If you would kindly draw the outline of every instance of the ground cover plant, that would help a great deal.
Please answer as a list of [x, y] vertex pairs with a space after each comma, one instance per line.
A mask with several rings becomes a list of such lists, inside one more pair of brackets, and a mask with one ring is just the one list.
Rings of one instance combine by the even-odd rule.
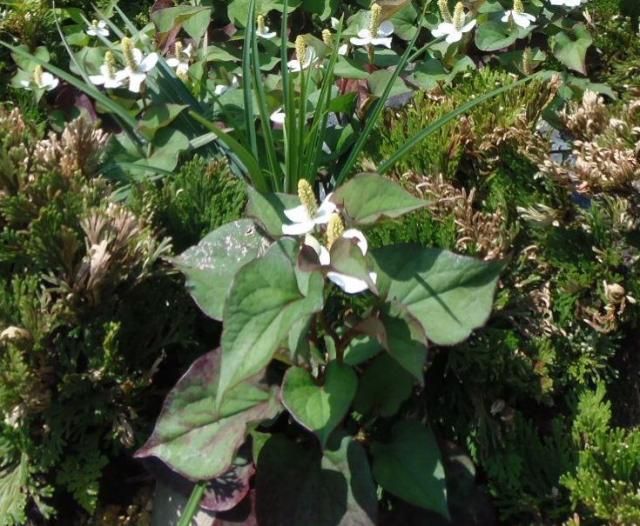
[[69, 1], [52, 7], [36, 0], [12, 3], [2, 15], [4, 93], [0, 249], [3, 280], [1, 327], [0, 524], [146, 524], [151, 521], [153, 476], [190, 498], [176, 523], [188, 524], [198, 509], [208, 510], [214, 524], [633, 524], [639, 520], [638, 424], [636, 339], [639, 93], [636, 85], [638, 14], [629, 2], [562, 0], [435, 2], [233, 1], [227, 4], [157, 2], [146, 7], [105, 1], [92, 10]]

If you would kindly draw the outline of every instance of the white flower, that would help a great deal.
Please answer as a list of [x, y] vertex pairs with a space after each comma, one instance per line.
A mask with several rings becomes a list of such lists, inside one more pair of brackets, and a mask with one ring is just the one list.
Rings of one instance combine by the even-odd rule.
[[91, 24], [87, 30], [86, 29], [86, 33], [91, 36], [97, 36], [108, 37], [110, 33], [107, 27], [107, 23], [103, 20], [98, 21], [94, 19]]
[[318, 60], [317, 53], [313, 47], [310, 46], [305, 48], [304, 57], [302, 61], [297, 58], [291, 60], [287, 62], [288, 69], [292, 72], [299, 72], [306, 69]]
[[536, 22], [536, 17], [532, 15], [525, 12], [524, 11], [522, 0], [514, 0], [512, 10], [507, 10], [501, 19], [505, 23], [513, 19], [514, 23], [522, 28], [526, 28], [530, 26], [532, 22]]
[[343, 44], [338, 47], [338, 55], [345, 56], [348, 54], [348, 44], [344, 43], [346, 44]]
[[514, 10], [507, 10], [501, 19], [502, 22], [509, 22], [510, 18], [512, 18], [515, 24], [523, 28], [529, 27], [531, 23], [536, 21], [536, 16], [523, 12], [517, 12]]
[[583, 0], [550, 0], [551, 5], [558, 6], [573, 7], [577, 7], [581, 5], [582, 1]]
[[122, 46], [123, 54], [126, 65], [124, 69], [117, 72], [116, 77], [119, 81], [129, 80], [128, 89], [133, 92], [139, 93], [141, 85], [145, 80], [147, 75], [155, 66], [158, 60], [158, 53], [151, 53], [145, 57], [140, 49], [133, 47], [133, 42], [128, 37], [122, 38]]
[[189, 68], [189, 63], [192, 53], [192, 46], [191, 42], [185, 49], [181, 42], [177, 41], [174, 46], [174, 57], [167, 59], [167, 63], [170, 67], [175, 68], [176, 74], [178, 77], [182, 78], [187, 76]]
[[277, 34], [275, 31], [271, 32], [268, 30], [270, 29], [265, 23], [265, 17], [262, 15], [258, 15], [257, 20], [257, 24], [256, 35], [261, 38], [268, 39], [274, 38]]
[[275, 124], [283, 125], [285, 121], [285, 114], [282, 108], [280, 108], [276, 110], [270, 115], [270, 120]]
[[284, 235], [290, 235], [294, 236], [307, 234], [313, 230], [316, 225], [327, 224], [332, 214], [336, 209], [336, 205], [330, 201], [332, 194], [329, 194], [313, 214], [310, 214], [308, 206], [304, 203], [294, 208], [284, 210], [285, 215], [293, 224], [282, 225], [282, 231]]
[[382, 9], [377, 3], [374, 3], [369, 14], [369, 27], [358, 31], [357, 37], [353, 37], [349, 40], [353, 45], [362, 46], [382, 46], [390, 48], [392, 40], [391, 36], [394, 30], [393, 22], [387, 21], [381, 21]]
[[41, 66], [37, 64], [32, 73], [32, 78], [29, 80], [21, 80], [20, 85], [27, 90], [32, 90], [34, 86], [38, 89], [43, 89], [47, 91], [51, 91], [57, 87], [59, 83], [59, 79], [50, 73], [43, 71]]
[[467, 22], [463, 4], [459, 1], [455, 8], [452, 20], [451, 22], [441, 22], [432, 32], [433, 36], [437, 38], [446, 36], [446, 42], [453, 43], [460, 41], [462, 38], [464, 33], [471, 31], [476, 25], [476, 21], [473, 19]]
[[111, 52], [108, 50], [105, 54], [105, 58], [103, 64], [99, 67], [100, 75], [90, 75], [89, 78], [92, 83], [96, 85], [104, 85], [105, 88], [117, 88], [123, 85], [122, 79], [119, 79], [115, 70], [115, 60]]
[[[356, 294], [367, 290], [369, 286], [367, 282], [361, 279], [341, 273], [333, 271], [329, 271], [326, 275], [328, 279], [338, 286], [345, 292], [349, 294]], [[329, 266], [331, 263], [329, 250], [318, 242], [316, 238], [309, 234], [306, 234], [304, 243], [315, 251], [322, 266]], [[342, 238], [355, 240], [364, 257], [368, 250], [368, 244], [362, 232], [356, 229], [348, 229], [342, 234]], [[377, 279], [377, 274], [370, 271], [369, 276], [374, 285]]]
[[220, 85], [215, 85], [214, 90], [214, 94], [218, 97], [225, 93], [230, 89], [239, 87], [239, 76], [233, 75], [230, 85], [218, 84]]

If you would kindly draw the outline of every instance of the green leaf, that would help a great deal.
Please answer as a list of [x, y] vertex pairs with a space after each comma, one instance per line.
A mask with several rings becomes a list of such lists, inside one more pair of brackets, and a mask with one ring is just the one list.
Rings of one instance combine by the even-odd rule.
[[340, 187], [335, 191], [331, 200], [336, 204], [343, 207], [349, 218], [357, 224], [372, 224], [382, 217], [395, 218], [425, 206], [429, 203], [410, 194], [389, 179], [374, 173], [364, 173], [356, 176]]
[[586, 75], [586, 69], [585, 60], [587, 49], [591, 46], [593, 39], [584, 24], [576, 24], [570, 33], [562, 31], [550, 37], [550, 47], [555, 57], [566, 66], [585, 75]]
[[409, 93], [412, 91], [404, 82], [401, 77], [396, 77], [393, 70], [378, 70], [370, 75], [368, 80], [370, 92], [377, 97], [382, 97], [387, 89], [388, 82], [392, 82], [391, 88], [387, 94], [387, 99], [396, 96]]
[[250, 186], [247, 187], [248, 199], [246, 214], [251, 217], [255, 218], [264, 228], [267, 233], [274, 238], [278, 238], [282, 236], [282, 224], [289, 221], [284, 214], [284, 210], [298, 206], [300, 202], [298, 197], [294, 195], [278, 193], [262, 193]]
[[513, 28], [508, 24], [502, 22], [492, 21], [488, 21], [479, 25], [475, 33], [475, 43], [478, 48], [483, 51], [496, 51], [510, 46], [518, 39], [521, 28], [517, 27]]
[[238, 385], [233, 389], [228, 391], [220, 408], [216, 409], [216, 400], [221, 354], [218, 348], [196, 360], [167, 396], [151, 437], [135, 455], [138, 458], [155, 457], [166, 463], [171, 469], [194, 481], [212, 479], [228, 470], [236, 456], [237, 450], [245, 440], [249, 426], [274, 417], [279, 413], [280, 408], [275, 391], [262, 386], [255, 380]]
[[320, 273], [311, 273], [306, 297], [300, 289], [293, 262], [298, 243], [290, 239], [283, 239], [271, 246], [265, 255], [244, 265], [236, 274], [224, 306], [223, 318], [225, 322], [221, 341], [223, 352], [223, 358], [218, 396], [218, 404], [227, 390], [243, 380], [259, 372], [268, 365], [279, 345], [286, 337], [294, 323], [322, 309], [324, 279]]
[[377, 482], [388, 492], [412, 504], [438, 513], [449, 519], [445, 474], [438, 445], [432, 431], [413, 421], [402, 421], [393, 426], [391, 443], [376, 443], [372, 444], [373, 466], [373, 474]]
[[382, 354], [374, 359], [361, 377], [353, 406], [355, 410], [364, 415], [373, 414], [382, 417], [390, 417], [396, 414], [403, 402], [407, 400], [411, 394], [414, 382], [414, 378], [387, 354]]
[[151, 140], [159, 129], [165, 127], [171, 123], [188, 105], [166, 103], [164, 104], [156, 104], [143, 113], [138, 125], [138, 128], [145, 136]]
[[366, 453], [362, 447], [350, 437], [346, 436], [321, 455], [318, 448], [297, 444], [280, 435], [273, 435], [262, 448], [258, 461], [256, 480], [256, 513], [260, 526], [373, 526], [377, 524], [377, 498]]
[[178, 269], [185, 274], [187, 289], [203, 312], [215, 320], [222, 320], [224, 303], [234, 276], [241, 267], [267, 251], [270, 242], [258, 233], [254, 223], [247, 218], [223, 225], [203, 238], [198, 244], [188, 249], [173, 260]]
[[420, 323], [408, 313], [396, 311], [387, 307], [380, 314], [379, 318], [369, 318], [364, 320], [357, 326], [358, 330], [375, 339], [404, 370], [410, 374], [422, 385], [424, 381], [424, 367], [427, 356], [427, 345], [426, 336]]
[[498, 278], [503, 265], [497, 262], [486, 262], [455, 254], [445, 250], [409, 245], [401, 245], [375, 249], [372, 254], [377, 266], [378, 276], [377, 286], [388, 302], [397, 302], [423, 326], [426, 336], [438, 345], [453, 345], [466, 339], [472, 330], [484, 324], [488, 318], [491, 311], [494, 293]]
[[332, 360], [326, 368], [322, 386], [318, 385], [313, 377], [307, 370], [297, 367], [291, 367], [284, 376], [282, 387], [282, 400], [284, 405], [294, 418], [304, 427], [318, 436], [321, 446], [324, 448], [331, 433], [342, 420], [346, 414], [355, 395], [358, 381], [355, 372], [348, 366]]
[[157, 10], [151, 13], [151, 18], [156, 26], [159, 33], [166, 33], [179, 26], [182, 26], [189, 36], [196, 40], [200, 40], [204, 35], [209, 25], [211, 19], [212, 7], [196, 7], [184, 5], [182, 6], [170, 7]]
[[372, 292], [377, 293], [377, 289], [370, 275], [370, 267], [367, 257], [363, 254], [361, 249], [354, 240], [343, 237], [334, 242], [330, 250], [330, 268], [335, 272], [359, 279], [366, 282]]

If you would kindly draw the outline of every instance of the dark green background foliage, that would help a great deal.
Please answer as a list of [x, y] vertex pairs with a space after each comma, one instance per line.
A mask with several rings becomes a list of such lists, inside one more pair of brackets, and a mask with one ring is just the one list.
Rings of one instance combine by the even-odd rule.
[[[591, 323], [608, 305], [604, 283], [623, 285], [625, 293], [640, 300], [637, 223], [630, 229], [621, 228], [621, 211], [639, 221], [638, 204], [622, 191], [578, 197], [563, 181], [540, 173], [538, 144], [530, 141], [537, 114], [552, 95], [535, 83], [499, 97], [443, 128], [399, 163], [392, 175], [407, 189], [433, 202], [433, 206], [366, 231], [371, 247], [413, 242], [506, 261], [492, 319], [465, 343], [449, 348], [431, 347], [424, 389], [403, 405], [405, 413], [427, 414], [442, 443], [454, 443], [474, 460], [479, 495], [486, 493], [502, 524], [628, 524], [640, 522], [640, 406], [629, 394], [638, 392], [638, 309], [629, 300], [612, 331]], [[167, 391], [192, 360], [215, 345], [219, 327], [199, 313], [183, 289], [182, 278], [160, 257], [178, 253], [220, 225], [241, 216], [246, 200], [243, 188], [221, 159], [186, 158], [172, 177], [134, 184], [125, 201], [114, 205], [135, 229], [117, 252], [109, 236], [111, 263], [97, 286], [88, 284], [86, 272], [97, 252], [86, 232], [88, 218], [102, 217], [118, 235], [108, 208], [116, 185], [100, 176], [97, 161], [67, 172], [59, 165], [20, 164], [46, 136], [48, 109], [35, 103], [29, 93], [7, 89], [3, 81], [0, 96], [19, 108], [26, 126], [19, 136], [6, 108], [0, 112], [0, 414], [0, 524], [24, 524], [26, 510], [33, 519], [60, 514], [88, 523], [114, 501], [112, 472], [141, 474], [128, 457], [147, 435]], [[639, 16], [635, 0], [596, 0], [587, 4], [597, 28], [589, 71], [591, 80], [609, 84], [624, 100], [610, 102], [616, 111], [640, 89], [640, 44], [633, 21], [613, 15]], [[511, 81], [509, 74], [487, 68], [463, 76], [452, 86], [417, 95], [407, 108], [387, 111], [361, 164], [380, 163], [422, 127], [478, 94]], [[19, 13], [41, 8], [38, 1], [18, 2], [15, 19], [1, 26], [3, 40], [9, 31], [31, 45], [48, 44], [55, 64], [65, 57], [47, 6], [33, 24], [25, 24]], [[148, 3], [121, 2], [121, 7], [140, 25], [148, 20]], [[463, 502], [465, 493], [450, 479], [450, 503]], [[5, 51], [0, 51], [0, 75], [7, 76], [12, 66]], [[57, 4], [87, 8], [86, 2], [68, 1]]]

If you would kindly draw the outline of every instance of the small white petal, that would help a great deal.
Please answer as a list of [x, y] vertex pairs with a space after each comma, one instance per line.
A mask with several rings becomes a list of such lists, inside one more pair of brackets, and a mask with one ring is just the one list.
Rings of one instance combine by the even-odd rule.
[[463, 35], [462, 32], [456, 31], [449, 34], [446, 39], [446, 42], [450, 43], [454, 43], [459, 41], [461, 40]]
[[129, 77], [129, 83], [128, 90], [135, 93], [139, 93], [142, 84], [146, 78], [146, 74], [142, 73], [130, 73], [128, 79]]
[[379, 45], [384, 47], [391, 48], [392, 37], [388, 37], [386, 38], [375, 38], [371, 39], [371, 43], [375, 46]]
[[298, 72], [302, 70], [301, 65], [299, 61], [295, 59], [294, 59], [287, 62], [288, 69], [292, 72]]
[[327, 272], [327, 278], [343, 290], [346, 294], [354, 294], [362, 292], [368, 289], [367, 283], [363, 280], [335, 272]]
[[501, 17], [501, 21], [507, 23], [509, 22], [512, 12], [513, 11], [509, 10], [504, 13], [505, 14]]
[[381, 22], [377, 34], [377, 36], [379, 36], [387, 37], [394, 33], [394, 26], [392, 22], [388, 20]]
[[89, 79], [92, 84], [97, 85], [101, 85], [105, 84], [106, 80], [106, 79], [104, 75], [89, 75]]
[[513, 13], [513, 18], [515, 23], [519, 26], [523, 28], [527, 28], [531, 25], [531, 21], [527, 17], [522, 14], [517, 13]]
[[122, 86], [122, 81], [117, 79], [118, 78], [106, 78], [104, 82], [104, 87], [110, 89], [117, 88]]
[[372, 37], [370, 30], [365, 28], [358, 31], [357, 36], [364, 39], [371, 39]]
[[148, 72], [155, 67], [158, 60], [158, 53], [151, 53], [141, 61], [139, 65], [140, 69], [144, 72]]
[[21, 86], [25, 88], [30, 89], [31, 85], [30, 81], [28, 80], [21, 80], [20, 83]]
[[168, 65], [173, 68], [177, 67], [180, 63], [180, 62], [177, 58], [173, 57], [170, 58], [166, 60], [167, 64]]
[[368, 243], [364, 235], [360, 230], [356, 229], [348, 229], [343, 233], [342, 237], [349, 239], [355, 239], [358, 246], [364, 255], [366, 255], [368, 250]]
[[134, 61], [136, 65], [140, 65], [144, 57], [142, 52], [141, 50], [137, 48], [133, 48], [132, 50], [132, 54]]
[[176, 74], [177, 76], [181, 76], [183, 77], [187, 75], [189, 70], [189, 67], [188, 63], [180, 63], [179, 64], [176, 69]]
[[329, 215], [337, 210], [337, 206], [330, 200], [333, 194], [331, 192], [322, 202], [319, 208], [316, 215]]
[[290, 209], [285, 209], [284, 212], [285, 216], [291, 221], [295, 223], [303, 223], [312, 221], [312, 220], [305, 205], [302, 204], [298, 206]]
[[356, 46], [367, 46], [370, 44], [371, 40], [369, 37], [365, 38], [360, 38], [352, 37], [350, 40], [351, 44], [355, 45]]
[[284, 235], [297, 236], [307, 234], [313, 230], [316, 224], [312, 221], [306, 222], [298, 222], [287, 225], [282, 225], [282, 231]]
[[347, 55], [348, 51], [348, 45], [346, 44], [342, 44], [338, 49], [338, 54], [342, 56], [343, 56]]
[[475, 26], [476, 24], [476, 20], [474, 19], [469, 22], [464, 26], [462, 27], [461, 32], [464, 33], [471, 31]]
[[336, 17], [331, 17], [330, 21], [332, 30], [336, 30], [339, 27], [340, 23], [339, 19], [335, 18]]
[[437, 38], [450, 34], [456, 30], [453, 24], [445, 22], [441, 22], [435, 29], [431, 30], [433, 36]]
[[270, 119], [273, 123], [283, 125], [285, 122], [286, 116], [284, 112], [283, 113], [282, 108], [280, 108], [272, 113], [270, 116]]

